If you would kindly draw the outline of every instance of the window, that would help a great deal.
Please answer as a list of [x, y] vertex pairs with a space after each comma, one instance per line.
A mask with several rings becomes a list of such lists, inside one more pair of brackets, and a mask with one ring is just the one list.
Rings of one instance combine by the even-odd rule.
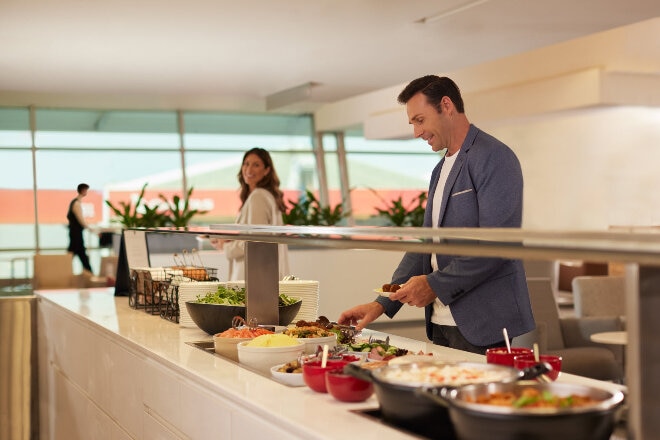
[[[0, 108], [0, 151], [3, 163], [12, 164], [0, 176], [0, 200], [3, 204], [0, 234], [0, 259], [7, 261], [17, 256], [29, 256], [36, 251], [64, 252], [68, 245], [66, 212], [80, 182], [90, 184], [90, 190], [83, 202], [83, 213], [91, 225], [108, 226], [113, 214], [104, 201], [109, 200], [114, 204], [135, 199], [143, 185], [147, 183], [146, 199], [151, 203], [159, 203], [158, 195], [162, 193], [170, 199], [175, 194], [183, 195], [184, 183], [193, 188], [191, 207], [210, 212], [193, 220], [198, 223], [233, 222], [239, 208], [237, 175], [244, 152], [258, 145], [270, 151], [287, 198], [297, 198], [297, 193], [317, 177], [312, 145], [312, 121], [310, 116], [266, 115], [246, 115], [190, 112], [182, 114], [182, 138], [176, 112], [124, 111], [58, 109], [35, 109], [35, 146], [33, 155], [29, 108]], [[85, 239], [93, 268], [98, 268], [101, 256], [110, 250], [100, 249], [97, 234], [86, 230]], [[10, 277], [10, 264], [2, 264], [0, 268], [0, 279]], [[74, 272], [83, 270], [74, 258]], [[33, 182], [33, 165], [37, 176]]]
[[[243, 155], [249, 148], [262, 147], [270, 151], [287, 201], [297, 201], [300, 193], [307, 189], [318, 191], [322, 187], [314, 152], [313, 118], [308, 115], [258, 115], [205, 112], [187, 112], [51, 109], [35, 109], [34, 152], [30, 127], [30, 110], [26, 108], [0, 108], [0, 151], [3, 163], [12, 164], [0, 173], [0, 201], [3, 205], [3, 214], [0, 220], [0, 260], [8, 261], [16, 257], [30, 257], [35, 251], [64, 252], [68, 245], [66, 213], [79, 183], [88, 183], [91, 189], [83, 202], [83, 212], [91, 226], [108, 226], [113, 216], [106, 202], [133, 201], [146, 182], [145, 198], [151, 204], [159, 203], [159, 193], [170, 198], [192, 186], [191, 208], [209, 211], [193, 220], [197, 224], [232, 223], [240, 208], [238, 176]], [[344, 137], [353, 216], [359, 224], [379, 224], [374, 207], [401, 196], [411, 199], [427, 189], [429, 175], [440, 157], [419, 140], [387, 141], [372, 141], [364, 139], [359, 131], [352, 131]], [[335, 135], [331, 133], [322, 135], [329, 201], [332, 206], [342, 202], [339, 151]], [[110, 250], [100, 248], [97, 233], [86, 231], [85, 239], [93, 268], [98, 268], [101, 257]], [[1, 264], [0, 279], [10, 277], [10, 264]], [[78, 260], [74, 258], [74, 271], [82, 271]]]
[[404, 203], [415, 200], [422, 191], [427, 191], [431, 173], [441, 157], [438, 153], [433, 152], [428, 145], [418, 139], [404, 140], [367, 140], [360, 136], [345, 136], [345, 144], [353, 214], [356, 224], [382, 224], [382, 219], [378, 219], [376, 208], [384, 208], [390, 202], [401, 197]]

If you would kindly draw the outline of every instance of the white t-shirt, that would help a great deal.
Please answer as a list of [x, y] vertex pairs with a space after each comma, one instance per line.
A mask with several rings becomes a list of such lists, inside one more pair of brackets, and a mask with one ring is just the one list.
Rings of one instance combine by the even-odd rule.
[[[457, 152], [450, 156], [445, 156], [434, 195], [432, 209], [432, 224], [434, 228], [439, 227], [439, 216], [443, 194], [449, 174], [459, 153]], [[449, 326], [456, 326], [456, 325], [449, 306], [443, 304], [437, 297], [433, 304], [433, 311], [431, 317], [431, 322], [435, 324]], [[438, 269], [436, 254], [431, 254], [431, 266], [434, 271]]]

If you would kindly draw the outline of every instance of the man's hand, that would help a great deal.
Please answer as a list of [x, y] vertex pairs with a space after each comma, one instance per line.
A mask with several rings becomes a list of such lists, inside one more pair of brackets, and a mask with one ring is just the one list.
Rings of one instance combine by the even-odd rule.
[[372, 303], [363, 304], [356, 306], [343, 312], [338, 319], [338, 323], [342, 325], [355, 325], [356, 330], [360, 331], [366, 327], [370, 323], [379, 317], [384, 311], [384, 307], [380, 304], [376, 302], [370, 302]]
[[429, 285], [425, 275], [413, 276], [394, 293], [390, 294], [389, 298], [392, 300], [397, 300], [405, 304], [418, 307], [424, 307], [432, 303], [437, 297]]

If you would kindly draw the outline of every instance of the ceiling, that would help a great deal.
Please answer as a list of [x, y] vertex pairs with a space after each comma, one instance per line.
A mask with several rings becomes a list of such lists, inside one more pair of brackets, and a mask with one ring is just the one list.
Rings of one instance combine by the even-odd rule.
[[564, 0], [544, 1], [518, 0], [207, 0], [168, 1], [158, 0], [0, 0], [0, 105], [80, 106], [85, 107], [206, 109], [257, 112], [309, 112], [326, 103], [404, 83], [417, 76], [460, 69], [598, 32], [660, 16], [659, 0]]

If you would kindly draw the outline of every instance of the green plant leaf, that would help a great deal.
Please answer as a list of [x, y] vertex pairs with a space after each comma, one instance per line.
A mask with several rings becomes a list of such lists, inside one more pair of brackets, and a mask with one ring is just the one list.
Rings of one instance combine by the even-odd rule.
[[287, 212], [283, 213], [284, 224], [297, 225], [327, 226], [336, 224], [349, 214], [343, 213], [343, 208], [341, 203], [333, 207], [322, 207], [319, 201], [311, 190], [308, 189], [300, 196], [298, 201], [288, 200], [290, 208]]
[[145, 182], [134, 205], [123, 201], [119, 202], [119, 207], [114, 206], [111, 202], [106, 200], [105, 202], [110, 208], [123, 226], [128, 228], [133, 227], [161, 227], [171, 225], [177, 227], [185, 227], [195, 215], [204, 214], [209, 211], [203, 211], [195, 209], [189, 209], [189, 200], [194, 188], [192, 187], [188, 190], [184, 199], [175, 194], [170, 202], [163, 194], [159, 194], [159, 198], [165, 203], [167, 209], [161, 210], [160, 206], [150, 207], [146, 205], [143, 201], [144, 196], [148, 183]]
[[374, 189], [369, 189], [386, 205], [386, 209], [375, 208], [379, 216], [386, 218], [390, 225], [395, 226], [423, 226], [425, 210], [425, 203], [427, 199], [427, 193], [423, 191], [407, 206], [403, 203], [402, 196], [388, 202], [383, 199]]

